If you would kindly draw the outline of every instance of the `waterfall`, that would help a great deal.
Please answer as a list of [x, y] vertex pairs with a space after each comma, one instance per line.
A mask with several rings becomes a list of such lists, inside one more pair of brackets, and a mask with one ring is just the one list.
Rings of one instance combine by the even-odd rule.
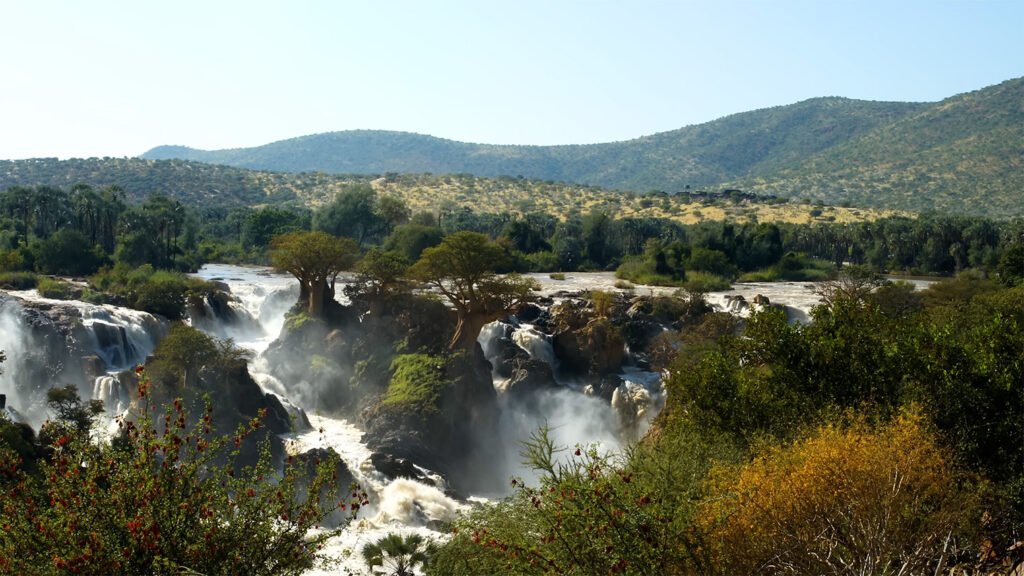
[[512, 333], [512, 340], [520, 347], [527, 351], [531, 357], [548, 363], [553, 369], [557, 367], [555, 355], [550, 336], [541, 332], [530, 325], [525, 324]]

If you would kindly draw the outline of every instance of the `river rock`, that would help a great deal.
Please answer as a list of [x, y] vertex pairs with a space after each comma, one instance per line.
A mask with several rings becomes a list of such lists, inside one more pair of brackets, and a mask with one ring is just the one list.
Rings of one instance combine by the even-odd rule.
[[504, 386], [504, 392], [507, 397], [515, 401], [524, 401], [534, 396], [539, 391], [558, 387], [551, 366], [546, 362], [538, 359], [526, 358], [515, 363], [508, 380]]
[[370, 460], [373, 468], [385, 476], [391, 479], [404, 478], [413, 480], [430, 485], [434, 484], [412, 461], [386, 453], [378, 452], [371, 453]]

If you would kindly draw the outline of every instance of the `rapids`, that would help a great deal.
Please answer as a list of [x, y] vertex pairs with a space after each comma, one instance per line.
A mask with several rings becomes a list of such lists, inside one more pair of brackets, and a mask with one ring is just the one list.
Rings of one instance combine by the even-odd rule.
[[[469, 504], [446, 495], [443, 479], [424, 469], [425, 478], [434, 478], [433, 485], [406, 479], [390, 480], [372, 467], [369, 448], [361, 441], [362, 432], [350, 422], [315, 412], [317, 406], [296, 406], [294, 386], [272, 377], [263, 353], [283, 328], [285, 313], [297, 299], [298, 289], [295, 278], [262, 268], [207, 264], [195, 276], [218, 282], [231, 293], [230, 318], [208, 307], [202, 318], [192, 319], [193, 326], [220, 338], [230, 338], [253, 354], [249, 370], [264, 391], [277, 395], [291, 412], [308, 411], [313, 430], [283, 436], [290, 453], [329, 446], [339, 453], [360, 486], [370, 494], [370, 505], [326, 547], [329, 556], [350, 570], [363, 569], [358, 552], [362, 546], [391, 532], [416, 533], [433, 538], [445, 537], [433, 529], [452, 519]], [[95, 376], [82, 394], [104, 400], [112, 415], [127, 407], [128, 393], [113, 374], [144, 361], [167, 331], [167, 322], [151, 315], [125, 308], [43, 299], [33, 290], [0, 294], [0, 347], [7, 355], [0, 374], [0, 392], [7, 395], [8, 403], [38, 425], [43, 415], [39, 399], [26, 394], [25, 390], [46, 384], [28, 381], [42, 374], [74, 374], [84, 355], [95, 354], [105, 372]], [[561, 379], [551, 337], [534, 326], [511, 319], [486, 325], [478, 338], [487, 359], [493, 361], [509, 340], [531, 358], [550, 365], [558, 387], [539, 391], [528, 403], [514, 403], [501, 394], [506, 382], [496, 375], [494, 383], [503, 411], [499, 428], [513, 453], [495, 455], [495, 466], [528, 479], [531, 474], [521, 466], [517, 444], [542, 425], [548, 426], [558, 445], [597, 444], [611, 452], [642, 436], [664, 403], [661, 375], [627, 364], [604, 401], [590, 384]], [[757, 294], [768, 297], [773, 304], [784, 304], [791, 321], [807, 321], [807, 313], [819, 300], [804, 283], [736, 284], [733, 290], [706, 295], [716, 308], [747, 316]], [[533, 274], [542, 286], [541, 295], [560, 300], [569, 293], [594, 290], [617, 291], [613, 273], [569, 273], [564, 280], [553, 280], [546, 274]], [[46, 311], [63, 310], [71, 329], [64, 332]], [[636, 286], [634, 294], [671, 294], [674, 289]], [[314, 570], [310, 574], [338, 573], [334, 569]], [[52, 356], [62, 349], [65, 356]]]

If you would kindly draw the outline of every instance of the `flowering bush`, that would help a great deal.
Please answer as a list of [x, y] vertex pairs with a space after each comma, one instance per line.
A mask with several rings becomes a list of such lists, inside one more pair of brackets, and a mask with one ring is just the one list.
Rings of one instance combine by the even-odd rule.
[[708, 480], [708, 493], [697, 515], [714, 557], [709, 564], [722, 574], [869, 574], [882, 575], [944, 573], [966, 549], [967, 560], [972, 556], [966, 535], [969, 525], [982, 517], [971, 492], [959, 483], [950, 460], [918, 413], [904, 413], [888, 425], [873, 430], [861, 421], [849, 427], [822, 427], [805, 439], [786, 447], [774, 446], [746, 465], [713, 469]]
[[55, 439], [53, 457], [32, 475], [22, 470], [17, 455], [0, 445], [0, 527], [0, 574], [179, 574], [183, 573], [267, 575], [298, 574], [316, 563], [321, 543], [333, 534], [329, 531], [309, 532], [334, 510], [342, 507], [354, 513], [367, 497], [354, 487], [351, 502], [323, 502], [318, 495], [332, 493], [334, 463], [318, 462], [316, 478], [310, 480], [305, 500], [296, 499], [297, 468], [287, 465], [279, 472], [271, 461], [269, 448], [264, 446], [257, 464], [237, 471], [232, 463], [246, 437], [262, 425], [258, 417], [226, 438], [214, 434], [210, 405], [194, 427], [186, 428], [186, 411], [179, 400], [159, 415], [150, 403], [146, 382], [140, 380], [139, 401], [145, 407], [134, 421], [119, 420], [120, 435], [109, 444], [90, 442], [85, 435], [67, 434]]

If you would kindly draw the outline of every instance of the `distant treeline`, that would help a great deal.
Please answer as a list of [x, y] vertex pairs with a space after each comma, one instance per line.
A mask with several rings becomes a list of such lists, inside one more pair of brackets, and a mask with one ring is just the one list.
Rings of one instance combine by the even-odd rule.
[[319, 230], [353, 238], [365, 249], [376, 246], [401, 253], [410, 262], [416, 261], [424, 248], [438, 244], [445, 235], [464, 230], [482, 232], [506, 247], [515, 271], [619, 270], [625, 278], [651, 283], [682, 284], [690, 276], [727, 282], [735, 280], [818, 279], [846, 263], [871, 265], [876, 271], [903, 274], [951, 275], [970, 268], [998, 276], [1011, 284], [1019, 281], [1024, 247], [1024, 220], [1000, 221], [979, 217], [927, 214], [915, 218], [893, 217], [853, 224], [819, 223], [814, 224], [703, 222], [692, 226], [661, 218], [618, 218], [608, 211], [573, 214], [562, 220], [548, 213], [476, 213], [449, 205], [436, 210], [413, 213], [401, 199], [376, 193], [368, 184], [347, 185], [332, 201], [314, 211], [299, 207], [207, 207], [195, 209], [156, 193], [141, 204], [129, 204], [117, 185], [99, 189], [79, 184], [67, 190], [51, 187], [12, 187], [0, 194], [0, 270], [29, 270], [48, 274], [89, 275], [104, 267], [149, 265], [164, 269], [191, 270], [208, 261], [267, 263], [266, 250], [273, 236], [297, 230]]

